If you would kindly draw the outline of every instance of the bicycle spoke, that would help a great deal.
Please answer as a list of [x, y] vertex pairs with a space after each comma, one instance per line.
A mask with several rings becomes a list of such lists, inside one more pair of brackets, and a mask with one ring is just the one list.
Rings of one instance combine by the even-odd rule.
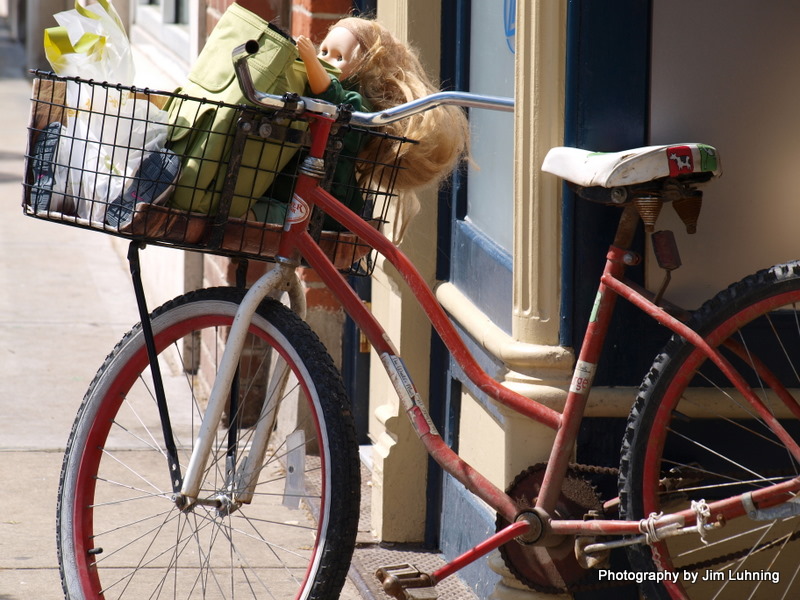
[[[212, 436], [197, 499], [179, 509], [175, 502], [163, 447], [161, 424], [148, 372], [148, 361], [137, 332], [129, 333], [108, 361], [89, 393], [69, 448], [75, 467], [65, 468], [61, 510], [76, 526], [75, 536], [61, 535], [65, 568], [74, 569], [75, 597], [87, 600], [105, 589], [107, 600], [214, 598], [295, 598], [301, 589], [309, 600], [333, 598], [344, 583], [358, 519], [358, 457], [352, 423], [343, 420], [343, 389], [331, 362], [307, 327], [281, 304], [264, 302], [248, 333], [241, 365], [240, 406], [248, 411], [221, 425]], [[228, 330], [244, 291], [232, 289], [200, 291], [161, 311], [165, 323], [154, 321], [170, 418], [181, 466], [187, 466], [205, 410], [205, 390], [212, 387]], [[287, 462], [300, 452], [304, 463], [288, 477]], [[71, 544], [75, 538], [103, 553], [88, 554]], [[80, 505], [73, 500], [81, 496], [91, 498]], [[234, 461], [229, 451], [232, 442], [237, 449]], [[239, 475], [246, 462], [251, 475]]]
[[[800, 382], [800, 263], [790, 263], [759, 272], [722, 292], [695, 313], [689, 325], [706, 339], [714, 342], [761, 402], [760, 414], [703, 355], [683, 339], [674, 337], [657, 359], [632, 410], [624, 442], [620, 476], [620, 512], [628, 518], [645, 518], [651, 512], [671, 513], [689, 509], [691, 502], [726, 500], [747, 492], [794, 480], [800, 471], [791, 443], [800, 438], [800, 408], [797, 401]], [[703, 540], [692, 534], [658, 542], [651, 547], [629, 548], [631, 563], [636, 570], [685, 569], [702, 576], [696, 581], [682, 579], [674, 584], [642, 584], [647, 594], [659, 600], [750, 598], [754, 600], [797, 597], [800, 592], [800, 516], [778, 506], [760, 509], [755, 521], [747, 515], [724, 522], [721, 527], [708, 530]]]
[[668, 427], [668, 431], [696, 446], [700, 449], [748, 473], [761, 480], [767, 480], [764, 477], [721, 453], [716, 451], [700, 442], [682, 434]]

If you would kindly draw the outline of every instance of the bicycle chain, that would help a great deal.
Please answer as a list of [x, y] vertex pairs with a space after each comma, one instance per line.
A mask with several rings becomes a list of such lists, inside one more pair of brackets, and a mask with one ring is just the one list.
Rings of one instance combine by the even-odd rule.
[[[580, 581], [573, 584], [568, 585], [556, 593], [566, 593], [571, 594], [575, 593], [595, 591], [605, 589], [625, 587], [634, 585], [633, 581], [610, 581], [601, 583], [596, 581], [588, 582], [584, 582]], [[591, 475], [610, 476], [617, 478], [620, 470], [616, 467], [605, 467], [575, 463], [570, 463], [569, 468], [575, 472]], [[583, 581], [591, 577], [593, 573], [589, 571]]]
[[[513, 565], [506, 564], [510, 571], [523, 583], [537, 592], [551, 594], [567, 594], [596, 591], [603, 589], [616, 588], [634, 585], [633, 581], [586, 582], [582, 583], [592, 575], [590, 570], [583, 580], [562, 587], [554, 586], [543, 586], [526, 578], [517, 572]], [[703, 561], [683, 566], [679, 570], [686, 571], [695, 571], [712, 567], [752, 554], [766, 550], [776, 545], [795, 541], [800, 539], [800, 531], [797, 531], [787, 538], [783, 538], [766, 542], [754, 548], [741, 550]], [[604, 467], [574, 463], [570, 463], [568, 467], [572, 472], [596, 475], [617, 477], [620, 469], [613, 467]]]
[[571, 463], [568, 465], [570, 469], [577, 472], [581, 472], [598, 475], [605, 475], [617, 477], [619, 473], [619, 469], [616, 467], [603, 467], [592, 465], [586, 465], [575, 463]]
[[[569, 594], [594, 591], [602, 589], [615, 588], [633, 585], [632, 581], [611, 581], [602, 583], [588, 580], [594, 576], [594, 570], [589, 569], [583, 579], [563, 587], [555, 586], [544, 586], [527, 578], [512, 565], [506, 562], [506, 566], [517, 579], [535, 591], [548, 594]], [[574, 463], [570, 463], [567, 470], [577, 474], [608, 476], [618, 477], [619, 469], [615, 467], [604, 467]], [[538, 467], [544, 467], [544, 462], [527, 470], [528, 472], [534, 470]]]

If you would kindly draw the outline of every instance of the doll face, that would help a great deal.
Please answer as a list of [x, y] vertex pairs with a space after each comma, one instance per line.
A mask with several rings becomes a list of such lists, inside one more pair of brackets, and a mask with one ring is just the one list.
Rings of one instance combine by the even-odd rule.
[[349, 77], [355, 66], [359, 48], [359, 43], [353, 34], [347, 29], [343, 27], [333, 27], [320, 45], [318, 57], [328, 63], [340, 69], [342, 79]]

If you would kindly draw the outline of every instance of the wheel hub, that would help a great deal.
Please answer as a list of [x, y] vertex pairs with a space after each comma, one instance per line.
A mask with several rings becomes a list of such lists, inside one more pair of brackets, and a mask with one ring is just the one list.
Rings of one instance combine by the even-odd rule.
[[220, 492], [207, 498], [190, 499], [180, 494], [173, 496], [173, 500], [178, 508], [185, 513], [193, 511], [197, 506], [203, 506], [216, 510], [219, 517], [224, 517], [229, 516], [235, 512], [241, 507], [242, 503], [233, 499], [230, 493], [226, 492]]

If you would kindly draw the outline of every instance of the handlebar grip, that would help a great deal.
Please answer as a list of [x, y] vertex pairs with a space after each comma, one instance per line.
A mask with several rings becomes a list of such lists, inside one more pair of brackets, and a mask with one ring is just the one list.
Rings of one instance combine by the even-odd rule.
[[232, 52], [232, 60], [236, 76], [241, 90], [245, 98], [251, 103], [268, 108], [276, 109], [280, 109], [284, 107], [284, 100], [279, 96], [275, 96], [263, 93], [255, 89], [249, 69], [247, 65], [247, 60], [259, 51], [260, 47], [259, 43], [252, 39], [237, 47]]

